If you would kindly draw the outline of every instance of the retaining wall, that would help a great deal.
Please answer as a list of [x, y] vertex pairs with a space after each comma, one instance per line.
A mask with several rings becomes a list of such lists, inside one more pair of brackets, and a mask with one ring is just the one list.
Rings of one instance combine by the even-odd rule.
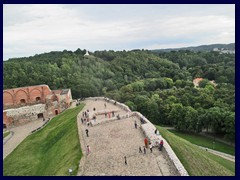
[[135, 116], [142, 119], [143, 123], [141, 126], [142, 131], [143, 131], [146, 136], [150, 141], [153, 146], [158, 146], [161, 139], [162, 140], [164, 141], [164, 147], [163, 147], [167, 153], [169, 157], [172, 161], [178, 171], [181, 176], [189, 176], [188, 172], [186, 170], [174, 152], [171, 147], [165, 139], [159, 134], [155, 134], [156, 127], [145, 117], [140, 113], [138, 112], [132, 112], [129, 107], [122, 103], [117, 102], [114, 100], [108, 98], [102, 97], [88, 97], [90, 98], [86, 98], [86, 100], [93, 100], [98, 101], [96, 100], [101, 100], [114, 104], [119, 107], [129, 112], [129, 116]]

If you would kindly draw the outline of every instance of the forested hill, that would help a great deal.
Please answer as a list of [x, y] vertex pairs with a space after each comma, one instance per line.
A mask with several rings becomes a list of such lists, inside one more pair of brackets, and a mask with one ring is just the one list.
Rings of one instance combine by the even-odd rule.
[[[182, 51], [157, 54], [146, 50], [118, 51], [96, 51], [85, 57], [86, 50], [79, 49], [73, 52], [65, 50], [61, 52], [53, 52], [41, 54], [25, 58], [15, 58], [3, 62], [4, 66], [3, 75], [4, 89], [18, 87], [42, 84], [47, 84], [52, 89], [71, 88], [72, 92], [74, 98], [78, 98], [92, 96], [106, 96], [127, 104], [133, 110], [138, 110], [148, 118], [155, 124], [163, 124], [174, 125], [178, 130], [199, 132], [203, 128], [211, 129], [215, 132], [223, 135], [227, 138], [233, 140], [235, 133], [235, 55], [229, 54], [221, 54], [214, 52], [202, 52]], [[192, 80], [197, 77], [205, 78], [200, 84], [200, 88], [194, 88]], [[215, 88], [208, 80], [214, 80], [218, 84]]]
[[218, 44], [204, 45], [192, 47], [175, 48], [161, 49], [156, 49], [151, 51], [156, 52], [168, 52], [172, 51], [185, 50], [196, 51], [194, 52], [201, 51], [213, 51], [214, 48], [223, 49], [221, 48], [228, 50], [235, 50], [235, 43], [232, 43], [228, 44]]

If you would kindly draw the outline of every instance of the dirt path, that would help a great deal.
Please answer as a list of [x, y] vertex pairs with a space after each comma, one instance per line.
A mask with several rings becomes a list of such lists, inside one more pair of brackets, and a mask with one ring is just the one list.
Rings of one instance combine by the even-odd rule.
[[[152, 154], [148, 148], [146, 154], [142, 153], [139, 153], [139, 146], [144, 147], [144, 136], [139, 127], [136, 130], [134, 126], [134, 120], [139, 124], [141, 123], [136, 117], [132, 117], [119, 120], [112, 120], [106, 123], [103, 122], [109, 120], [104, 114], [97, 116], [97, 121], [101, 121], [102, 123], [92, 127], [87, 126], [81, 123], [81, 113], [78, 122], [81, 146], [83, 151], [83, 157], [80, 163], [78, 175], [90, 176], [99, 175], [120, 175], [157, 176], [161, 176], [178, 175], [175, 168], [172, 163], [166, 155], [165, 152], [161, 152], [153, 148], [153, 152]], [[119, 111], [115, 114], [125, 115], [128, 113], [113, 104], [107, 103], [106, 109], [104, 106], [105, 101], [94, 101], [89, 100], [85, 101], [86, 105], [82, 111], [86, 111], [88, 109], [92, 113], [95, 106], [97, 112], [101, 112], [114, 110]], [[91, 153], [87, 155], [86, 150], [86, 145], [90, 145]], [[85, 129], [89, 129], [89, 137], [86, 137]], [[127, 165], [125, 165], [124, 156], [127, 156]]]

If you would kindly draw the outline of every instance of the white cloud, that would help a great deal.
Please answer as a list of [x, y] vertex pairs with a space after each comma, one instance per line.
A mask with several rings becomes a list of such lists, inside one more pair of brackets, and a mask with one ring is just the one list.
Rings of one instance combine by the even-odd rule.
[[3, 28], [4, 61], [11, 57], [28, 56], [45, 52], [67, 49], [72, 50], [79, 48], [93, 50], [112, 49], [116, 50], [140, 48], [162, 48], [186, 46], [215, 43], [230, 43], [235, 41], [235, 12], [234, 5], [4, 5], [3, 16], [4, 21]]

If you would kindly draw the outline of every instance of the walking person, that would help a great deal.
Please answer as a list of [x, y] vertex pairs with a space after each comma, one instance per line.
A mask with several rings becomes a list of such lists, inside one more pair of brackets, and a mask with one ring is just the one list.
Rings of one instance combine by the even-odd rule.
[[94, 107], [93, 110], [94, 111], [97, 109]]
[[159, 146], [159, 151], [161, 151], [163, 147], [163, 140], [161, 140]]
[[139, 153], [142, 153], [142, 150], [140, 146], [139, 147]]
[[87, 155], [90, 154], [90, 147], [91, 146], [87, 145]]
[[137, 129], [137, 123], [136, 120], [134, 124], [136, 129]]
[[104, 103], [104, 107], [106, 108], [106, 103]]
[[152, 152], [152, 144], [150, 142], [149, 146], [151, 154]]
[[143, 147], [144, 153], [145, 154], [146, 154], [146, 150], [145, 146]]
[[86, 131], [86, 136], [89, 137], [88, 132], [89, 134], [89, 130], [88, 129], [84, 130]]
[[148, 140], [147, 136], [144, 140], [145, 146], [147, 149], [148, 147]]
[[83, 122], [83, 118], [81, 118], [81, 121], [83, 125], [84, 120]]
[[127, 158], [128, 157], [124, 156], [125, 161], [125, 165], [127, 165]]

